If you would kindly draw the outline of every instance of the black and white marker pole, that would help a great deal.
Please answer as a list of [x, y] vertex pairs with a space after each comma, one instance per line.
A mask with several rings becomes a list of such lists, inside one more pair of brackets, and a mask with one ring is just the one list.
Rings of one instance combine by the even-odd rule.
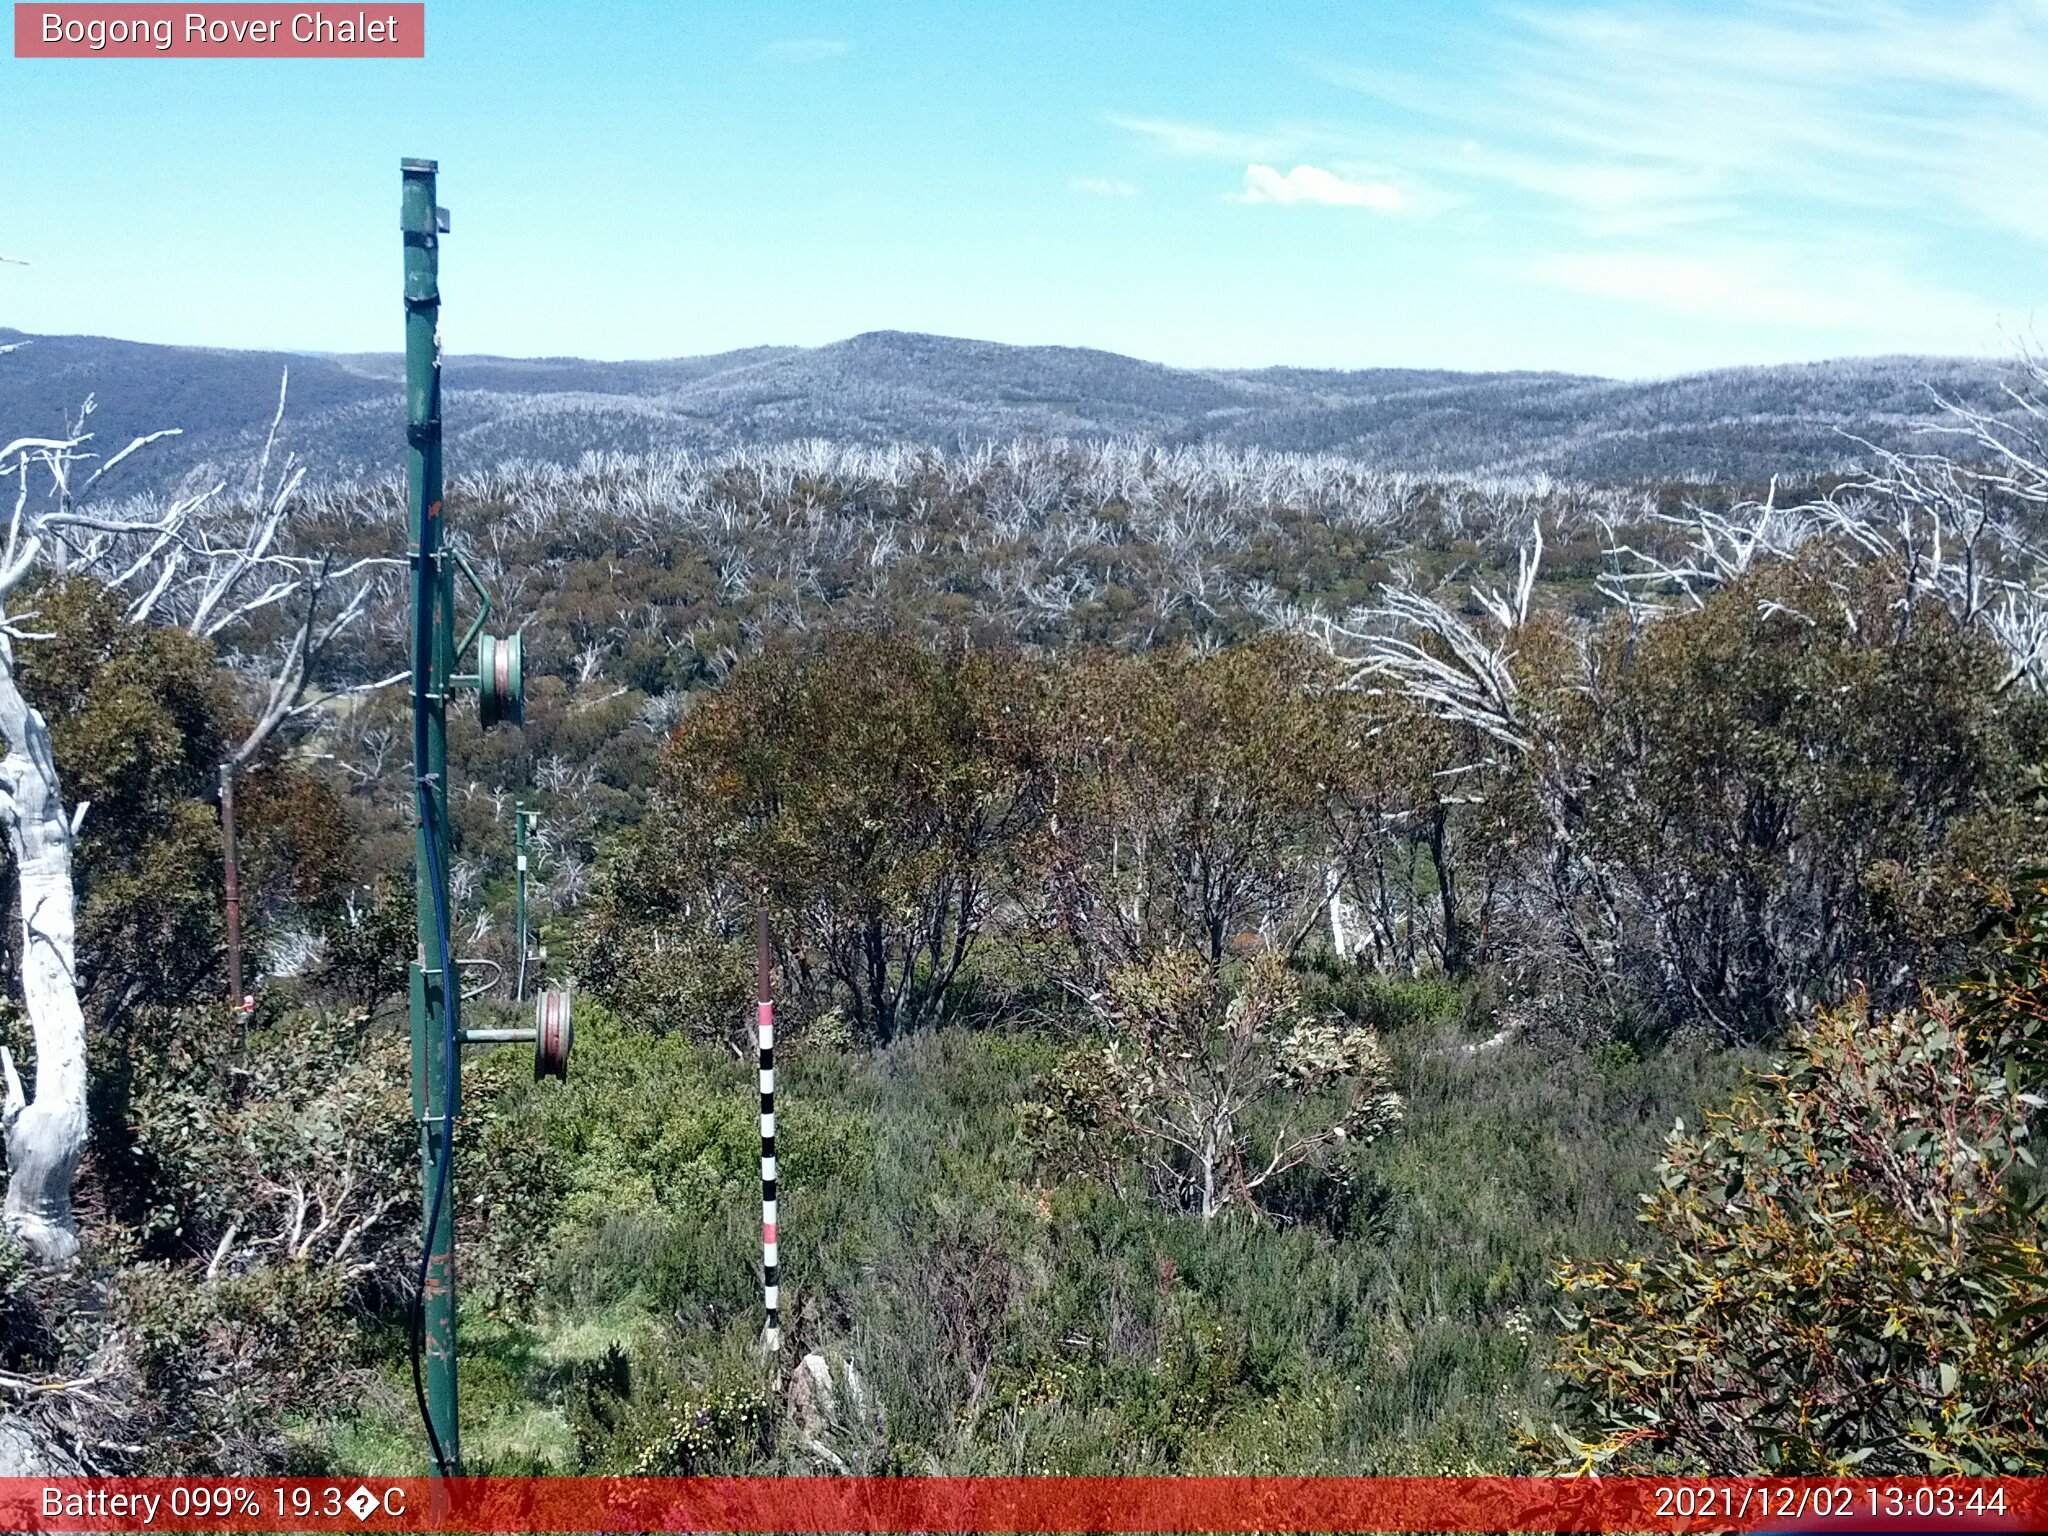
[[774, 1040], [773, 1009], [770, 986], [769, 918], [764, 905], [758, 913], [757, 950], [757, 1022], [759, 1042], [759, 1084], [760, 1092], [763, 1274], [765, 1319], [763, 1347], [772, 1363], [780, 1348], [778, 1259], [777, 1165], [775, 1139]]

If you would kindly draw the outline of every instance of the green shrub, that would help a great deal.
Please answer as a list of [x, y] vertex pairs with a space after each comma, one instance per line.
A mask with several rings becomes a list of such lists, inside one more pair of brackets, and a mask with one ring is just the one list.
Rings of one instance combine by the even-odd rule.
[[292, 1469], [298, 1454], [289, 1427], [314, 1405], [344, 1399], [358, 1390], [366, 1340], [353, 1324], [347, 1275], [330, 1267], [288, 1263], [204, 1281], [176, 1264], [148, 1263], [124, 1268], [110, 1289], [110, 1315], [127, 1341], [142, 1396], [143, 1446], [138, 1471], [246, 1473], [259, 1468]]
[[1961, 970], [1983, 909], [1981, 878], [2007, 879], [2048, 853], [2048, 823], [2015, 795], [2026, 766], [2048, 755], [2048, 708], [2038, 696], [2000, 685], [2009, 659], [1981, 628], [1964, 628], [1939, 604], [1919, 603], [1909, 624], [1892, 619], [1908, 602], [1906, 573], [1887, 562], [1846, 567], [1820, 544], [1793, 560], [1764, 563], [1687, 611], [1637, 631], [1613, 619], [1584, 659], [1559, 660], [1545, 712], [1545, 771], [1563, 785], [1558, 814], [1586, 878], [1565, 918], [1605, 945], [1629, 1006], [1736, 1041], [1769, 1041], [1788, 1023], [1866, 980], [1884, 1007], [1910, 1002], [1916, 981]]
[[[1398, 1069], [1410, 1104], [1402, 1135], [1358, 1151], [1289, 1198], [1288, 1221], [1202, 1222], [1142, 1198], [1143, 1168], [1131, 1155], [1064, 1164], [1020, 1130], [1020, 1105], [1045, 1100], [1074, 1047], [1057, 1034], [947, 1028], [913, 1033], [881, 1049], [792, 1049], [781, 1080], [785, 1368], [810, 1350], [857, 1364], [882, 1427], [838, 1449], [868, 1470], [915, 1472], [1435, 1472], [1508, 1469], [1513, 1415], [1542, 1407], [1540, 1359], [1526, 1330], [1556, 1253], [1618, 1248], [1661, 1121], [1719, 1090], [1723, 1059], [1656, 1052], [1620, 1075], [1518, 1043], [1477, 1060], [1419, 1057]], [[483, 1059], [469, 1078], [478, 1145], [464, 1151], [463, 1205], [484, 1194], [490, 1223], [466, 1242], [465, 1347], [495, 1372], [479, 1414], [516, 1428], [521, 1401], [566, 1423], [580, 1470], [831, 1471], [780, 1424], [763, 1450], [749, 1414], [759, 1370], [760, 1285], [752, 1064], [680, 1039], [651, 1037], [593, 1005], [569, 1085], [533, 1082], [522, 1049]], [[518, 1291], [487, 1292], [497, 1266], [526, 1277]], [[526, 1161], [502, 1183], [493, 1166], [504, 1151]]]
[[2048, 1278], [2042, 1205], [2014, 1199], [2009, 1176], [2032, 1163], [2026, 1144], [2030, 1108], [2001, 1063], [1979, 1056], [1954, 1004], [1930, 998], [1921, 1008], [1882, 1016], [1861, 999], [1822, 1014], [1790, 1043], [1789, 1057], [1695, 1133], [1675, 1128], [1642, 1215], [1658, 1241], [1644, 1256], [1565, 1267], [1560, 1401], [1568, 1459], [1584, 1466], [1713, 1474], [1997, 1475], [2048, 1471], [2042, 1412], [2048, 1388]]

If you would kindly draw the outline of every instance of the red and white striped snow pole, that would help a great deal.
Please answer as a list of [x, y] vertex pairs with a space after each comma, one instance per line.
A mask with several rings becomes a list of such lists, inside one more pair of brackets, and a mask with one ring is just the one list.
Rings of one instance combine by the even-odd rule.
[[775, 1132], [773, 1007], [770, 986], [769, 918], [765, 905], [759, 909], [757, 943], [757, 1014], [761, 1108], [761, 1160], [763, 1271], [765, 1322], [763, 1346], [771, 1361], [778, 1354], [780, 1341], [779, 1312], [777, 1201], [777, 1169]]

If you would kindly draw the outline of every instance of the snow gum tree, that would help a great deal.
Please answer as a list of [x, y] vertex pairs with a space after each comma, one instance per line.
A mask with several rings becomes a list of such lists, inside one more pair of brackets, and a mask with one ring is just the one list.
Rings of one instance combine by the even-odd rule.
[[[87, 1132], [85, 1030], [76, 984], [72, 853], [78, 818], [66, 813], [45, 720], [21, 695], [13, 670], [14, 633], [0, 605], [0, 732], [8, 747], [0, 765], [0, 814], [19, 880], [21, 984], [36, 1047], [36, 1093], [28, 1099], [11, 1055], [0, 1047], [0, 1066], [5, 1078], [4, 1121], [9, 1180], [4, 1220], [44, 1263], [66, 1264], [78, 1249], [69, 1197]], [[20, 582], [29, 559], [11, 548], [5, 572], [0, 574], [0, 604]]]
[[1143, 1148], [1156, 1186], [1211, 1219], [1228, 1207], [1255, 1208], [1257, 1191], [1277, 1175], [1322, 1156], [1335, 1144], [1369, 1142], [1397, 1125], [1403, 1105], [1391, 1087], [1390, 1059], [1372, 1029], [1320, 1018], [1305, 1005], [1298, 979], [1279, 956], [1268, 953], [1245, 963], [1217, 967], [1191, 951], [1177, 951], [1114, 973], [1105, 1003], [1110, 1038], [1103, 1055], [1104, 1079], [1110, 1088], [1109, 1116]]
[[90, 804], [67, 805], [49, 723], [23, 690], [16, 647], [39, 639], [30, 593], [80, 576], [116, 596], [126, 623], [171, 625], [210, 640], [273, 610], [298, 611], [248, 751], [304, 710], [312, 659], [364, 609], [361, 584], [322, 621], [318, 599], [343, 579], [361, 583], [390, 561], [364, 559], [337, 572], [327, 560], [290, 550], [287, 514], [299, 478], [288, 468], [281, 489], [264, 493], [269, 447], [256, 474], [253, 516], [246, 502], [219, 502], [224, 483], [173, 500], [145, 499], [104, 509], [94, 498], [109, 471], [169, 432], [152, 433], [103, 458], [92, 451], [90, 398], [59, 437], [29, 436], [0, 442], [0, 483], [13, 491], [0, 561], [0, 813], [19, 890], [19, 985], [36, 1055], [31, 1093], [9, 1051], [0, 1048], [5, 1143], [9, 1174], [3, 1219], [40, 1263], [66, 1267], [78, 1252], [70, 1195], [87, 1137], [87, 1019], [81, 1001], [74, 854]]
[[[21, 692], [15, 660], [15, 643], [32, 637], [8, 603], [40, 569], [62, 569], [78, 555], [77, 543], [117, 531], [73, 512], [68, 478], [79, 459], [80, 434], [65, 439], [19, 438], [0, 449], [0, 472], [16, 480], [17, 491], [0, 566], [0, 734], [6, 746], [0, 761], [0, 815], [18, 880], [20, 981], [36, 1054], [34, 1095], [26, 1093], [10, 1051], [0, 1047], [0, 1070], [5, 1080], [4, 1131], [9, 1177], [3, 1218], [37, 1259], [52, 1267], [68, 1264], [78, 1251], [70, 1194], [87, 1135], [86, 1029], [79, 997], [75, 947], [76, 899], [72, 849], [87, 806], [66, 809], [47, 722]], [[37, 514], [30, 505], [31, 472], [47, 470], [56, 487], [53, 510]]]

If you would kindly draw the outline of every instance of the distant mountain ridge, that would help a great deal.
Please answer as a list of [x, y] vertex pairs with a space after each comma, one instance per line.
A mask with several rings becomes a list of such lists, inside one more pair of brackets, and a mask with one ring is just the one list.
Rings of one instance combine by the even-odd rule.
[[[1642, 383], [1548, 372], [1464, 373], [1440, 370], [1179, 369], [1093, 349], [1002, 344], [901, 332], [871, 332], [818, 348], [766, 347], [655, 362], [453, 355], [447, 361], [445, 414], [451, 471], [517, 458], [572, 462], [588, 451], [709, 450], [813, 436], [848, 442], [922, 441], [944, 449], [1017, 438], [1119, 438], [1343, 455], [1387, 471], [1598, 481], [1757, 481], [1853, 468], [1862, 458], [1854, 437], [1906, 449], [1929, 446], [1914, 430], [1936, 411], [1935, 391], [1992, 412], [2011, 406], [1998, 390], [2012, 369], [1994, 360], [1894, 357], [1722, 370]], [[102, 443], [173, 425], [183, 434], [135, 462], [129, 488], [144, 489], [241, 463], [263, 438], [284, 368], [291, 374], [286, 443], [320, 476], [386, 474], [400, 462], [403, 361], [398, 354], [294, 354], [156, 345], [85, 336], [30, 336], [0, 327], [0, 343], [29, 342], [0, 360], [0, 432], [50, 432], [90, 393]]]

